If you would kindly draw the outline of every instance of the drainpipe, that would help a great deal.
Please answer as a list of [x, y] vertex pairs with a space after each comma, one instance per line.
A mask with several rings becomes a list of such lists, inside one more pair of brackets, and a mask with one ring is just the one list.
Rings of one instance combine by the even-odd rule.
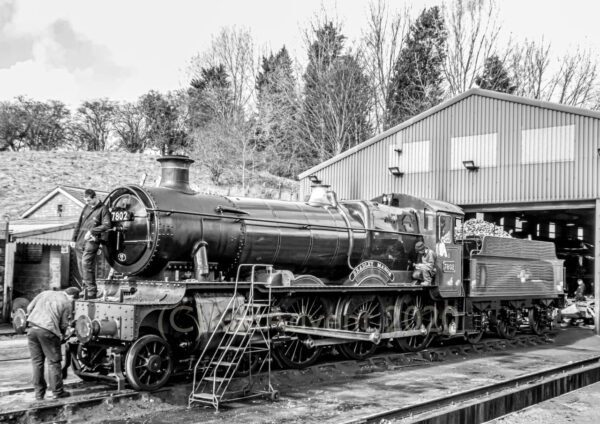
[[5, 214], [5, 243], [4, 252], [5, 258], [4, 269], [3, 298], [2, 320], [5, 322], [9, 322], [9, 307], [11, 303], [11, 299], [10, 298], [12, 295], [9, 290], [8, 273], [8, 268], [9, 254], [8, 250], [9, 238], [9, 216]]

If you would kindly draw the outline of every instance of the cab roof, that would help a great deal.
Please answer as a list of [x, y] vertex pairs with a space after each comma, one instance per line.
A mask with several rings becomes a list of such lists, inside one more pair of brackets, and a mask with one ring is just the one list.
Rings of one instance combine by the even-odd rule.
[[411, 207], [417, 209], [422, 209], [426, 208], [436, 212], [445, 212], [455, 214], [464, 215], [464, 211], [459, 207], [453, 204], [439, 200], [430, 199], [426, 199], [402, 193], [387, 193], [372, 199], [373, 202], [383, 203], [384, 196], [391, 197], [395, 200], [398, 199], [398, 207]]

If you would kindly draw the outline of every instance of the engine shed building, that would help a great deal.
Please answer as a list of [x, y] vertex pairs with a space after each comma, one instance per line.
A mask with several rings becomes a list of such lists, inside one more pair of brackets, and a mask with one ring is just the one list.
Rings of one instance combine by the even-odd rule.
[[[1, 319], [8, 320], [13, 306], [22, 306], [33, 299], [39, 292], [49, 289], [59, 289], [71, 286], [79, 286], [80, 277], [74, 253], [69, 246], [76, 225], [84, 205], [84, 188], [59, 186], [46, 194], [20, 215], [19, 219], [8, 223], [8, 236], [4, 225], [0, 232], [0, 288]], [[108, 274], [109, 266], [102, 257], [97, 263], [97, 274], [99, 278]], [[107, 192], [95, 191], [101, 200], [106, 197]]]
[[459, 205], [466, 212], [466, 219], [479, 217], [501, 226], [515, 237], [555, 241], [558, 257], [565, 260], [567, 290], [574, 291], [577, 278], [584, 278], [588, 293], [600, 298], [600, 113], [594, 111], [479, 89], [472, 89], [420, 114], [300, 174], [300, 198], [306, 197], [313, 182], [330, 185], [340, 199], [371, 199], [384, 193], [396, 192], [445, 201]]

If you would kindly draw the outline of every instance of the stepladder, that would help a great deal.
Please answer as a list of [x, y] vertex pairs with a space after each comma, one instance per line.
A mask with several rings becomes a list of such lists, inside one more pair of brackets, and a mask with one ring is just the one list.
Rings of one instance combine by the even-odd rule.
[[[272, 355], [271, 348], [271, 332], [273, 328], [272, 300], [269, 279], [261, 282], [254, 281], [257, 269], [266, 270], [268, 276], [272, 271], [272, 266], [257, 264], [239, 266], [233, 295], [205, 346], [195, 365], [192, 391], [189, 397], [189, 406], [196, 404], [213, 406], [217, 411], [223, 403], [258, 397], [267, 397], [274, 400], [278, 398], [278, 392], [272, 387], [271, 376]], [[244, 289], [240, 289], [240, 273], [250, 268], [250, 284]], [[258, 285], [262, 286], [259, 294]]]

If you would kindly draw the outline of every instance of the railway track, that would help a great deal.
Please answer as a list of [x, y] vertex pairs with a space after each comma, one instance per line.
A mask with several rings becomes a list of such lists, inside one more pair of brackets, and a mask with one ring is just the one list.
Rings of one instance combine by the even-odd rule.
[[[419, 352], [410, 353], [385, 352], [362, 361], [339, 361], [316, 364], [306, 369], [298, 370], [283, 369], [272, 372], [275, 384], [279, 381], [283, 384], [289, 379], [290, 373], [299, 373], [306, 379], [322, 379], [324, 375], [335, 376], [337, 370], [343, 373], [350, 369], [358, 373], [365, 373], [425, 364], [434, 361], [441, 361], [457, 357], [480, 355], [487, 352], [496, 352], [514, 348], [551, 343], [552, 339], [543, 336], [527, 335], [519, 335], [514, 340], [496, 339], [486, 339], [475, 345], [454, 345], [430, 348]], [[129, 389], [118, 391], [104, 383], [78, 381], [65, 384], [65, 388], [72, 393], [72, 397], [58, 400], [49, 400], [32, 403], [0, 412], [0, 423], [68, 422], [75, 417], [78, 410], [99, 405], [110, 405], [126, 399], [140, 399], [153, 394]], [[15, 396], [33, 392], [33, 387], [25, 387], [0, 391], [0, 398], [4, 396]], [[158, 392], [168, 391], [173, 386], [167, 386]]]
[[[55, 400], [49, 399], [33, 403], [20, 407], [0, 412], [0, 423], [44, 423], [49, 422], [56, 423], [69, 422], [76, 418], [79, 410], [99, 405], [113, 405], [124, 400], [142, 399], [151, 395], [151, 393], [141, 392], [131, 389], [127, 389], [119, 391], [112, 389], [104, 384], [95, 384], [79, 382], [65, 385], [65, 388], [72, 393], [72, 397]], [[5, 396], [23, 394], [33, 391], [32, 387], [2, 392], [0, 396]], [[168, 391], [169, 387], [158, 390], [157, 392]]]
[[524, 375], [500, 382], [434, 399], [418, 404], [386, 410], [346, 421], [343, 424], [390, 423], [397, 422], [427, 424], [482, 423], [519, 410], [588, 385], [600, 381], [600, 355], [595, 355], [590, 358]]
[[448, 360], [453, 358], [475, 356], [519, 348], [550, 344], [555, 341], [546, 335], [531, 335], [525, 334], [518, 336], [511, 340], [501, 339], [484, 339], [475, 345], [467, 344], [454, 344], [429, 348], [418, 352], [407, 352], [401, 353], [390, 351], [377, 354], [362, 361], [353, 360], [318, 363], [302, 370], [285, 369], [272, 372], [276, 381], [280, 374], [283, 379], [291, 373], [297, 373], [307, 377], [311, 375], [318, 377], [322, 376], [324, 370], [330, 371], [335, 369], [346, 370], [353, 367], [361, 372], [379, 371], [417, 365], [421, 365], [432, 362]]

